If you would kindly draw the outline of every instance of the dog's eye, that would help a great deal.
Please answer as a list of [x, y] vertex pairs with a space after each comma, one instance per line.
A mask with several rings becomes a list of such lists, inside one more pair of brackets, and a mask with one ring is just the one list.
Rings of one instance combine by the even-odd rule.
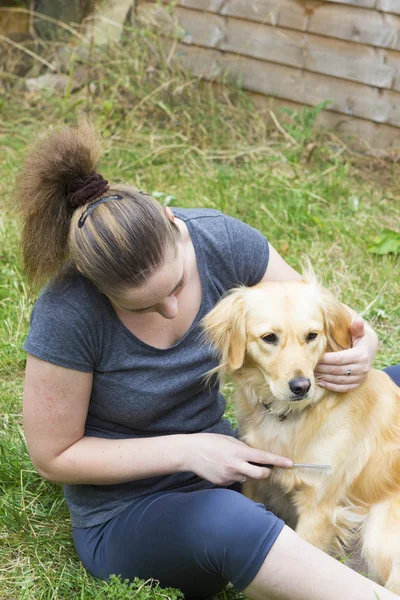
[[317, 338], [318, 334], [314, 332], [310, 332], [312, 333], [307, 334], [306, 339], [307, 342], [309, 342]]
[[261, 339], [265, 342], [269, 344], [277, 344], [278, 340], [278, 338], [276, 334], [270, 333], [270, 334], [263, 335]]

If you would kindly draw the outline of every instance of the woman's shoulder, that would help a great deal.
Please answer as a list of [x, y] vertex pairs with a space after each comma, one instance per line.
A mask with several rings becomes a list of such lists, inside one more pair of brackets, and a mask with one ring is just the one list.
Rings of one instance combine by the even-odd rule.
[[103, 304], [103, 296], [93, 285], [89, 280], [85, 277], [75, 268], [68, 264], [46, 284], [39, 294], [38, 301], [46, 302], [54, 304], [59, 304], [60, 308], [64, 305], [68, 305], [76, 308], [78, 312], [83, 313], [95, 311], [96, 313]]
[[30, 325], [30, 336], [35, 329], [52, 334], [59, 332], [60, 336], [66, 337], [79, 335], [88, 337], [97, 338], [101, 335], [108, 322], [108, 311], [106, 298], [82, 275], [76, 269], [65, 268], [49, 281], [41, 291], [35, 303], [31, 314]]
[[215, 209], [203, 208], [177, 208], [173, 207], [172, 210], [173, 214], [178, 218], [186, 222], [189, 221], [199, 221], [208, 220], [209, 222], [213, 221], [217, 221], [226, 216], [223, 213]]
[[24, 344], [24, 349], [29, 353], [41, 359], [63, 367], [89, 372], [93, 370], [100, 351], [103, 336], [103, 328], [106, 321], [101, 313], [104, 302], [99, 301], [101, 295], [79, 272], [70, 270], [59, 274], [44, 287], [37, 300], [32, 311], [28, 335]]
[[268, 264], [269, 256], [269, 247], [267, 239], [261, 232], [239, 219], [226, 215], [219, 211], [212, 209], [173, 209], [175, 216], [185, 221], [188, 227], [193, 242], [200, 250], [199, 254], [207, 264], [208, 269], [212, 276], [223, 279], [222, 285], [228, 289], [239, 284], [254, 285], [260, 281], [264, 274]]
[[183, 221], [184, 221], [196, 250], [199, 250], [197, 258], [199, 259], [199, 253], [204, 259], [211, 258], [218, 262], [225, 262], [230, 253], [228, 234], [225, 221], [227, 217], [219, 211], [212, 209], [203, 209], [199, 208], [185, 209], [173, 209], [174, 216]]
[[172, 211], [175, 216], [185, 222], [190, 232], [195, 234], [198, 238], [199, 242], [203, 242], [207, 239], [207, 244], [216, 247], [226, 244], [228, 240], [227, 224], [231, 218], [219, 211], [214, 209], [204, 208], [173, 208]]
[[173, 208], [172, 210], [175, 216], [188, 224], [197, 231], [201, 231], [208, 234], [208, 237], [214, 237], [218, 243], [229, 241], [229, 243], [236, 242], [242, 238], [244, 241], [248, 240], [252, 241], [255, 238], [261, 239], [266, 237], [262, 233], [242, 220], [223, 213], [215, 209], [201, 208]]

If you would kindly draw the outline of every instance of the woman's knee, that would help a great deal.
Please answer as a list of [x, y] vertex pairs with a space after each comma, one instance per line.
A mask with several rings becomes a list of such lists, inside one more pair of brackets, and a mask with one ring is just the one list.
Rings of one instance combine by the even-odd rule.
[[221, 488], [195, 492], [196, 497], [192, 505], [190, 513], [190, 529], [192, 533], [201, 536], [209, 541], [214, 538], [221, 540], [221, 538], [228, 540], [237, 538], [242, 534], [244, 525], [253, 522], [252, 514], [260, 512], [258, 511], [266, 512], [262, 505], [258, 505], [238, 492], [229, 489]]
[[254, 575], [255, 569], [261, 564], [283, 527], [283, 522], [267, 510], [262, 504], [258, 504], [238, 493], [228, 489], [216, 489], [205, 492], [208, 496], [202, 499], [192, 525], [192, 532], [194, 543], [198, 550], [199, 560], [203, 561], [204, 568], [212, 570], [233, 583], [247, 581]]

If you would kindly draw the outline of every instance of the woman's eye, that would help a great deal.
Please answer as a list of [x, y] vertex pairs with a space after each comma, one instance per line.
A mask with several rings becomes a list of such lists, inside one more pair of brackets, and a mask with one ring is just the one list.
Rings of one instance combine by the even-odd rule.
[[273, 333], [269, 334], [263, 335], [261, 339], [266, 343], [271, 344], [277, 344], [278, 340], [278, 338], [276, 334]]
[[172, 295], [174, 295], [176, 294], [185, 287], [186, 282], [186, 278], [184, 277], [178, 286], [177, 286]]
[[318, 334], [314, 332], [310, 332], [312, 333], [307, 334], [306, 339], [307, 342], [309, 342], [317, 338]]

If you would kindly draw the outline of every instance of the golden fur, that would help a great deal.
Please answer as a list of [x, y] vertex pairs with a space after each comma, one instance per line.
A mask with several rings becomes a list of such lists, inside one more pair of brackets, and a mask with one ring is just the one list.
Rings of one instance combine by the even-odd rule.
[[[298, 463], [330, 464], [333, 468], [329, 474], [309, 470], [274, 468], [269, 479], [247, 481], [244, 487], [246, 495], [257, 501], [262, 501], [309, 542], [329, 553], [345, 552], [357, 545], [369, 572], [396, 594], [400, 594], [400, 390], [385, 373], [372, 369], [363, 385], [347, 393], [335, 393], [318, 386], [314, 376], [314, 369], [323, 352], [350, 348], [350, 314], [331, 294], [318, 286], [314, 278], [309, 275], [306, 280], [263, 283], [253, 287], [235, 289], [218, 304], [204, 320], [204, 329], [222, 356], [220, 372], [230, 371], [235, 384], [235, 398], [241, 437], [250, 446], [288, 457]], [[305, 377], [311, 381], [311, 388], [304, 398], [295, 400], [288, 384], [291, 379]], [[276, 344], [264, 336], [272, 332], [277, 336]]]

